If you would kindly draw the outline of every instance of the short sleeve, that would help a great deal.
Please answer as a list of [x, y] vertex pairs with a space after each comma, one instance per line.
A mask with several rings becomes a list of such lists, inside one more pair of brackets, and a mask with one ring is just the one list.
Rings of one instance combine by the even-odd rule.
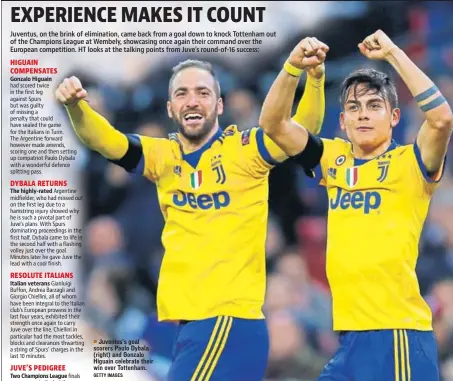
[[255, 127], [241, 132], [240, 141], [241, 160], [247, 171], [253, 176], [257, 177], [266, 175], [273, 167], [287, 159], [288, 157], [283, 150], [266, 135], [262, 129], [258, 127]]
[[334, 155], [334, 140], [323, 138], [321, 138], [321, 139], [323, 143], [323, 154], [320, 161], [321, 173], [320, 185], [326, 186], [327, 184], [327, 173], [329, 165], [330, 158]]
[[409, 161], [409, 166], [411, 175], [411, 179], [416, 182], [417, 186], [416, 189], [418, 189], [424, 194], [430, 196], [433, 194], [443, 176], [445, 168], [445, 163], [446, 159], [445, 157], [441, 168], [437, 172], [436, 174], [430, 175], [427, 170], [425, 165], [423, 162], [419, 148], [417, 144], [418, 143], [414, 143], [408, 153]]
[[165, 161], [170, 152], [170, 142], [166, 139], [149, 137], [133, 134], [126, 134], [129, 142], [129, 148], [125, 155], [121, 160], [113, 161], [114, 163], [119, 165], [126, 169], [130, 173], [140, 175], [145, 177], [151, 181], [156, 182], [159, 178], [163, 170]]

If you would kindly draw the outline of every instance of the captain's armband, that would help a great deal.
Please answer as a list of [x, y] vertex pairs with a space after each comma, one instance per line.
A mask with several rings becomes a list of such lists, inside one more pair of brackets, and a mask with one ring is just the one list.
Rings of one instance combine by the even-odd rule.
[[314, 170], [321, 160], [324, 150], [324, 144], [321, 138], [312, 134], [313, 133], [308, 132], [308, 140], [306, 145], [303, 151], [296, 155], [289, 158], [301, 166], [308, 177], [314, 178]]
[[125, 154], [121, 159], [115, 160], [108, 160], [111, 162], [124, 168], [128, 172], [134, 173], [143, 171], [143, 149], [141, 141], [139, 136], [130, 134], [127, 134], [128, 144], [129, 144], [128, 149]]

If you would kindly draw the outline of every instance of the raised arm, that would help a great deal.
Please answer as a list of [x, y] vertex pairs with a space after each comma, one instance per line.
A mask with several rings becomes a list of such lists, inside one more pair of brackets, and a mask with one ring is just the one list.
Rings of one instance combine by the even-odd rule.
[[447, 150], [452, 131], [453, 123], [453, 116], [451, 108], [444, 97], [436, 86], [429, 77], [420, 70], [400, 48], [396, 46], [383, 31], [379, 30], [366, 38], [363, 42], [359, 44], [359, 48], [362, 54], [371, 59], [382, 60], [386, 60], [399, 74], [425, 115], [426, 119], [421, 127], [417, 137], [416, 146], [419, 150], [422, 161], [428, 173], [432, 177], [441, 169]]
[[72, 126], [82, 143], [91, 149], [98, 152], [106, 158], [112, 160], [118, 160], [124, 157], [129, 147], [129, 143], [127, 138], [124, 134], [112, 127], [108, 121], [102, 116], [93, 110], [85, 100], [87, 93], [83, 88], [80, 81], [77, 77], [67, 78], [60, 84], [55, 93], [56, 97], [65, 107], [71, 121]]
[[296, 112], [292, 119], [297, 123], [305, 127], [310, 132], [314, 134], [319, 134], [321, 130], [325, 113], [325, 90], [324, 86], [325, 82], [325, 66], [324, 63], [321, 64], [306, 70], [307, 76], [303, 95], [298, 104]]
[[[319, 65], [323, 63], [325, 58], [328, 47], [314, 38], [305, 38], [294, 48], [288, 59], [270, 89], [263, 104], [259, 124], [267, 135], [290, 157], [294, 156], [302, 152], [306, 146], [310, 135], [304, 125], [302, 127], [300, 118], [292, 118], [291, 113], [296, 91], [300, 76], [305, 69]], [[314, 105], [314, 107], [323, 107], [320, 105]], [[318, 114], [321, 114], [318, 109]]]

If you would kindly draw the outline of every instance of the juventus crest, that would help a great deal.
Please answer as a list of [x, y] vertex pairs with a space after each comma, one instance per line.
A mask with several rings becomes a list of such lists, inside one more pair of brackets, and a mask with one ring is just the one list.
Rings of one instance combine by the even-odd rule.
[[377, 181], [382, 182], [385, 180], [388, 174], [389, 166], [390, 163], [389, 162], [385, 162], [383, 163], [379, 163], [378, 166], [379, 171], [380, 169], [380, 174], [378, 178], [377, 177]]
[[222, 156], [223, 155], [219, 154], [214, 156], [211, 160], [211, 168], [216, 174], [217, 175], [216, 179], [216, 183], [220, 184], [224, 184], [226, 180], [226, 176], [224, 168], [221, 161]]
[[385, 154], [380, 157], [379, 156], [378, 165], [379, 175], [377, 179], [377, 181], [382, 182], [386, 179], [388, 174], [391, 156], [391, 154]]

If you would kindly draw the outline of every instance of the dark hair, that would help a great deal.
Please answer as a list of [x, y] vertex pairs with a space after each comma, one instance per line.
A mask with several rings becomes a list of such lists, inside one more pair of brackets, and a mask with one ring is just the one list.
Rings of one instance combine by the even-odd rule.
[[189, 68], [196, 68], [204, 70], [210, 73], [214, 80], [215, 85], [214, 85], [217, 98], [219, 98], [221, 93], [219, 81], [215, 72], [212, 66], [209, 62], [197, 60], [188, 59], [179, 63], [172, 68], [172, 75], [169, 81], [169, 98], [171, 98], [171, 90], [174, 79], [177, 74], [182, 71]]
[[342, 84], [340, 98], [340, 103], [343, 110], [348, 94], [349, 90], [352, 86], [354, 88], [355, 96], [357, 96], [357, 86], [360, 84], [364, 84], [367, 90], [372, 90], [379, 94], [390, 103], [391, 108], [393, 109], [398, 107], [398, 97], [395, 85], [391, 78], [386, 74], [377, 70], [367, 68], [369, 69], [363, 69], [357, 70], [349, 74], [345, 79]]

